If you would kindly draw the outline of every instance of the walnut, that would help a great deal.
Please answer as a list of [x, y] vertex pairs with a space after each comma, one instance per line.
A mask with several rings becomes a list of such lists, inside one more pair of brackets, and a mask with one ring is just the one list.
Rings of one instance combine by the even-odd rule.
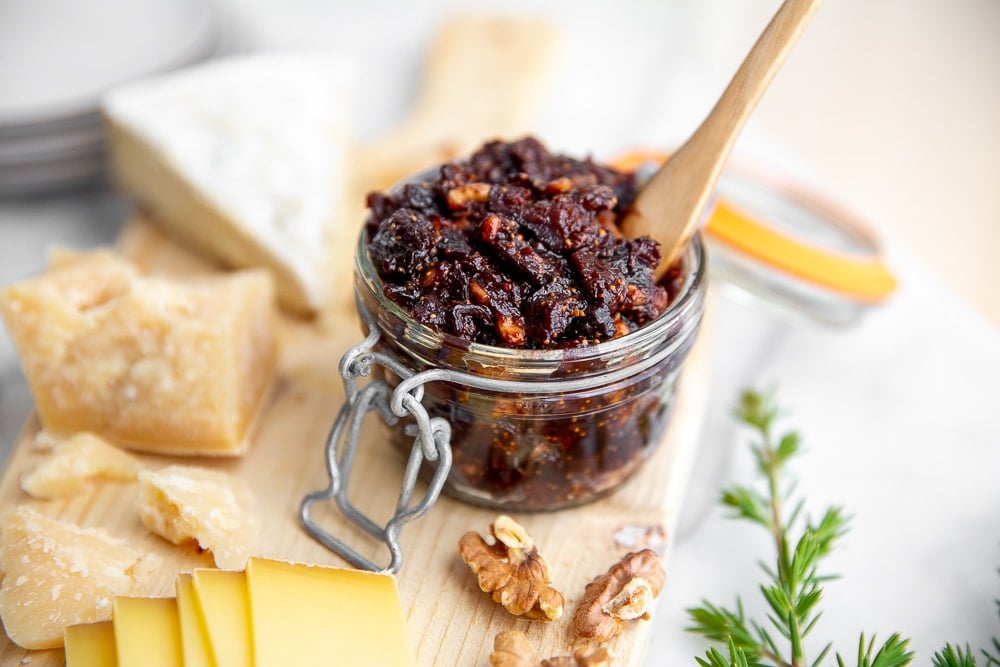
[[538, 667], [539, 660], [533, 647], [524, 633], [518, 630], [509, 630], [497, 634], [494, 640], [494, 649], [489, 658], [492, 667]]
[[559, 618], [563, 614], [564, 601], [563, 596], [551, 586], [547, 565], [540, 555], [533, 541], [521, 525], [508, 516], [499, 515], [490, 528], [494, 539], [492, 545], [475, 532], [468, 532], [459, 540], [459, 550], [463, 559], [477, 576], [481, 590], [492, 594], [492, 598], [515, 616], [523, 616], [530, 619], [551, 621]]
[[578, 647], [571, 656], [563, 656], [540, 660], [525, 634], [519, 630], [510, 630], [499, 633], [494, 640], [494, 649], [489, 658], [492, 667], [604, 667], [610, 664], [611, 654], [602, 646], [586, 646]]
[[565, 193], [573, 189], [574, 185], [573, 180], [567, 177], [560, 177], [547, 183], [544, 189], [546, 194], [552, 195]]
[[452, 188], [447, 193], [446, 198], [449, 209], [454, 210], [460, 210], [466, 208], [472, 203], [479, 203], [486, 202], [489, 198], [491, 187], [489, 183], [470, 183]]
[[606, 572], [587, 585], [583, 598], [573, 618], [572, 626], [576, 637], [604, 642], [616, 636], [627, 622], [640, 618], [647, 618], [654, 599], [659, 593], [664, 583], [665, 573], [657, 554], [650, 548], [627, 555]]
[[612, 655], [604, 646], [592, 646], [588, 645], [576, 648], [571, 656], [563, 656], [542, 660], [539, 667], [605, 667], [611, 664]]

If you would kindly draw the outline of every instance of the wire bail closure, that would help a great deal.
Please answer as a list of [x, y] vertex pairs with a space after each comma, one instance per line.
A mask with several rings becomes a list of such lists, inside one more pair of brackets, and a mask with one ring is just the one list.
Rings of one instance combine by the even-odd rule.
[[[377, 323], [358, 300], [357, 310], [368, 333], [365, 339], [345, 353], [338, 366], [344, 384], [346, 398], [328, 435], [325, 451], [329, 484], [325, 489], [312, 492], [303, 498], [299, 514], [302, 525], [312, 537], [357, 568], [384, 573], [396, 573], [402, 565], [403, 556], [398, 535], [405, 524], [425, 514], [438, 499], [451, 467], [450, 424], [442, 417], [430, 417], [421, 402], [424, 383], [438, 379], [433, 371], [415, 373], [384, 353], [374, 350], [381, 338]], [[356, 508], [348, 498], [350, 477], [364, 418], [371, 412], [377, 412], [390, 428], [409, 415], [415, 422], [406, 426], [406, 434], [414, 436], [414, 442], [408, 458], [394, 514], [383, 527]], [[321, 526], [312, 516], [312, 508], [315, 503], [333, 500], [344, 517], [387, 546], [391, 556], [390, 562], [382, 568]], [[413, 503], [413, 494], [421, 465], [425, 459], [437, 463], [426, 492], [419, 501]], [[359, 389], [357, 380], [370, 375], [375, 365], [381, 365], [403, 380], [393, 390], [384, 379], [375, 379]]]

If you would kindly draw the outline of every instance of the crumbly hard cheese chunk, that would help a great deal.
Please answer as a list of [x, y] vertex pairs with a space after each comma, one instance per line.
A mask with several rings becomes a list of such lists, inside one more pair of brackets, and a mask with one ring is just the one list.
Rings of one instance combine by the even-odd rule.
[[195, 542], [202, 548], [211, 552], [216, 566], [228, 569], [243, 569], [253, 544], [255, 528], [249, 492], [235, 479], [222, 472], [189, 466], [172, 465], [157, 471], [146, 470], [139, 473], [140, 487], [138, 506], [140, 517], [149, 530], [175, 544]]
[[108, 251], [57, 254], [46, 273], [11, 286], [0, 293], [0, 311], [17, 348], [42, 426], [52, 435], [63, 436], [90, 430], [113, 442], [140, 451], [189, 455], [233, 456], [244, 452], [251, 423], [270, 383], [276, 356], [273, 329], [272, 285], [264, 271], [248, 271], [183, 282], [140, 276], [133, 266]]
[[75, 435], [54, 447], [38, 465], [22, 476], [21, 487], [27, 493], [37, 498], [46, 499], [75, 494], [88, 488], [93, 480], [101, 478], [122, 481], [136, 480], [140, 463], [137, 459], [93, 434], [85, 432]]
[[116, 181], [172, 232], [235, 267], [266, 267], [275, 274], [280, 303], [294, 312], [312, 314], [327, 300], [330, 276], [328, 251], [338, 224], [345, 173], [347, 71], [344, 63], [326, 58], [289, 54], [258, 54], [227, 59], [117, 88], [103, 101], [109, 128], [111, 168]]
[[89, 529], [51, 519], [26, 506], [20, 506], [10, 515], [4, 526], [0, 548], [0, 569], [4, 574], [0, 589], [0, 617], [9, 638], [20, 647], [31, 649], [62, 647], [64, 629], [70, 625], [108, 620], [112, 614], [112, 603], [115, 596], [140, 593], [141, 581], [158, 565], [155, 557], [142, 555], [100, 529]]

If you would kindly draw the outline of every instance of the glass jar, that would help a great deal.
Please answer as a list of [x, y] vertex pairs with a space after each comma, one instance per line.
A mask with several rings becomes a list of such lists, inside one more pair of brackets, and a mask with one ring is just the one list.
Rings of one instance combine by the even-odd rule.
[[[588, 347], [551, 350], [515, 349], [473, 343], [420, 324], [384, 295], [382, 283], [367, 251], [367, 237], [362, 233], [355, 257], [355, 290], [359, 305], [367, 311], [381, 336], [376, 349], [415, 373], [435, 369], [451, 369], [472, 378], [491, 379], [489, 389], [455, 381], [436, 381], [424, 385], [422, 403], [430, 416], [446, 419], [451, 428], [452, 465], [443, 492], [471, 504], [507, 510], [554, 510], [589, 502], [618, 487], [639, 468], [660, 441], [670, 417], [678, 377], [699, 329], [704, 305], [706, 263], [701, 236], [696, 236], [684, 256], [684, 282], [668, 309], [660, 317], [633, 333]], [[413, 436], [404, 419], [391, 428], [393, 442], [405, 453], [413, 447]], [[383, 371], [390, 387], [400, 381], [390, 371]]]

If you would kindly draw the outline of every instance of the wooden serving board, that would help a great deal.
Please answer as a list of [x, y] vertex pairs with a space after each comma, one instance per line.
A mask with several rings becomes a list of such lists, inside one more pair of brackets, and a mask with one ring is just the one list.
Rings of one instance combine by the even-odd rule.
[[[497, 632], [515, 627], [524, 629], [544, 657], [570, 652], [569, 620], [587, 583], [631, 549], [616, 540], [616, 534], [630, 527], [646, 528], [654, 539], [662, 534], [668, 548], [697, 439], [707, 388], [706, 336], [701, 336], [685, 366], [674, 416], [661, 445], [638, 473], [615, 493], [590, 505], [557, 513], [517, 514], [549, 563], [555, 586], [567, 597], [565, 618], [550, 624], [517, 620], [491, 601], [458, 555], [457, 541], [467, 530], [485, 531], [497, 513], [442, 498], [426, 516], [406, 526], [401, 539], [405, 557], [398, 579], [410, 637], [420, 665], [486, 665]], [[311, 323], [280, 319], [282, 349], [277, 380], [248, 453], [238, 460], [189, 459], [182, 461], [220, 469], [244, 480], [254, 492], [259, 528], [255, 551], [260, 556], [331, 565], [345, 565], [301, 530], [297, 515], [300, 499], [309, 492], [327, 486], [323, 449], [327, 431], [344, 396], [336, 367], [342, 353], [362, 337], [356, 316], [342, 309]], [[101, 482], [90, 491], [62, 500], [38, 501], [20, 491], [19, 476], [45, 454], [32, 445], [39, 423], [31, 417], [18, 441], [0, 484], [0, 505], [5, 511], [25, 502], [47, 515], [87, 526], [98, 526], [138, 547], [161, 555], [166, 563], [148, 583], [149, 595], [172, 595], [176, 573], [213, 565], [209, 555], [169, 544], [146, 531], [135, 510], [137, 484]], [[366, 425], [351, 494], [358, 507], [377, 518], [391, 515], [404, 462], [371, 417]], [[122, 252], [152, 273], [177, 274], [214, 270], [210, 265], [174, 244], [141, 218], [127, 224], [119, 245]], [[335, 534], [344, 536], [377, 562], [387, 562], [387, 551], [345, 522], [335, 511], [317, 507], [316, 515]], [[640, 665], [647, 642], [650, 623], [638, 622], [611, 646], [619, 665]], [[64, 664], [61, 650], [25, 652], [2, 637], [0, 664], [16, 665], [28, 657], [32, 667]], [[170, 457], [142, 456], [143, 465], [154, 469], [181, 460]]]

